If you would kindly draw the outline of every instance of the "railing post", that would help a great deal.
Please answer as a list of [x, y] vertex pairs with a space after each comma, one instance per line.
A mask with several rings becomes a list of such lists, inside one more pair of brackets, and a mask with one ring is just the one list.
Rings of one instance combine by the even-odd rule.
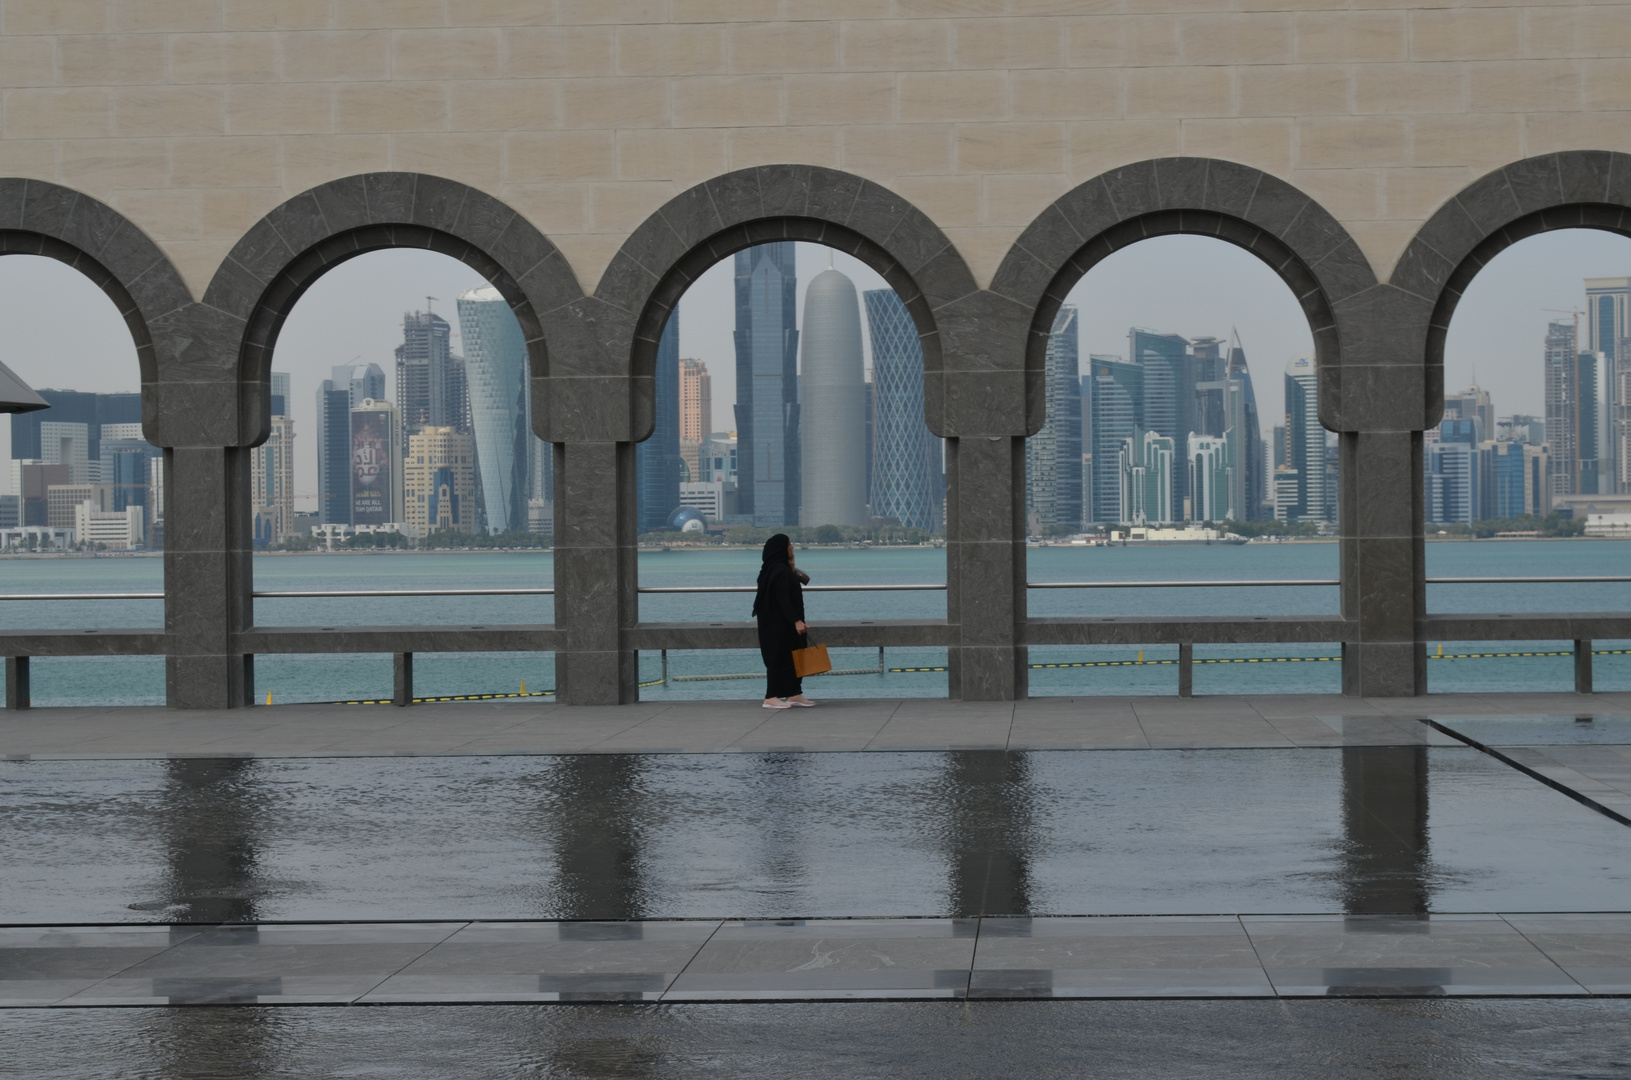
[[1593, 643], [1590, 639], [1576, 639], [1573, 643], [1574, 677], [1574, 689], [1577, 694], [1593, 695], [1593, 673], [1592, 669]]
[[392, 705], [399, 707], [406, 707], [412, 705], [414, 700], [413, 681], [413, 653], [408, 652], [393, 654], [393, 692]]
[[22, 710], [31, 708], [31, 694], [29, 680], [29, 656], [6, 656], [5, 661], [6, 700], [5, 704], [6, 710]]
[[666, 687], [669, 682], [668, 650], [665, 648], [661, 650], [661, 671], [662, 685]]
[[1182, 698], [1193, 698], [1193, 641], [1180, 641], [1179, 646], [1178, 675], [1178, 695]]

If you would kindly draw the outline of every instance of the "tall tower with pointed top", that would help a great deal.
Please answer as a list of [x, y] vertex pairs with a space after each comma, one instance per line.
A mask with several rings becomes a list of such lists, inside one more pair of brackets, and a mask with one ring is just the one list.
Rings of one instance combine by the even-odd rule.
[[866, 525], [866, 404], [858, 294], [851, 279], [831, 266], [812, 280], [805, 296], [802, 365], [800, 386], [802, 494], [801, 522], [810, 525]]

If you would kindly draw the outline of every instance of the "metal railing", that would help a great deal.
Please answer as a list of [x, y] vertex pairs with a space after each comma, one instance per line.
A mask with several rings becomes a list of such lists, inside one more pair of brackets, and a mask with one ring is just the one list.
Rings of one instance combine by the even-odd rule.
[[[1329, 587], [1341, 585], [1340, 579], [1301, 579], [1243, 580], [1130, 580], [1067, 582], [1026, 582], [1027, 589], [1061, 589]], [[334, 590], [254, 590], [251, 595], [257, 599], [420, 597], [449, 596], [554, 596], [555, 588], [486, 588], [476, 589]], [[1430, 577], [1424, 580], [1427, 585], [1468, 584], [1512, 584], [1631, 583], [1631, 575], [1590, 575], [1586, 576]], [[136, 592], [128, 593], [46, 593], [0, 594], [0, 601], [77, 601], [164, 600], [164, 592]], [[913, 592], [946, 591], [946, 584], [874, 584], [870, 585], [808, 585], [804, 592]], [[756, 592], [755, 586], [638, 586], [639, 594], [742, 594]]]

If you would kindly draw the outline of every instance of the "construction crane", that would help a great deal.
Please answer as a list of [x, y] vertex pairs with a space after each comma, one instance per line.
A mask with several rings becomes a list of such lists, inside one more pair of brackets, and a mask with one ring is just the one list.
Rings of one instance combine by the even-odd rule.
[[1574, 338], [1576, 352], [1580, 351], [1579, 330], [1579, 318], [1587, 313], [1580, 309], [1560, 309], [1542, 308], [1539, 310], [1551, 312], [1569, 314], [1573, 315]]

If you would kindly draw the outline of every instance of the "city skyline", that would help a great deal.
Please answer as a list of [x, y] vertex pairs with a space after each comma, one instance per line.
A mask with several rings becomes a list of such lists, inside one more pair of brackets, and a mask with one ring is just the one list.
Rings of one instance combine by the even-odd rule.
[[[1583, 307], [1585, 278], [1623, 275], [1631, 263], [1631, 245], [1618, 237], [1576, 230], [1530, 238], [1503, 253], [1474, 279], [1455, 315], [1446, 349], [1446, 386], [1452, 389], [1476, 381], [1494, 394], [1502, 414], [1544, 412], [1544, 386], [1535, 343], [1552, 316], [1543, 309]], [[337, 267], [301, 300], [283, 329], [274, 365], [294, 378], [295, 484], [299, 510], [314, 510], [316, 493], [315, 384], [334, 367], [353, 360], [392, 368], [403, 315], [433, 295], [436, 310], [455, 323], [453, 298], [481, 282], [466, 266], [434, 253], [397, 251], [366, 256]], [[11, 320], [16, 328], [0, 358], [36, 387], [97, 385], [115, 389], [136, 389], [134, 357], [125, 328], [109, 302], [105, 312], [87, 310], [73, 290], [94, 288], [69, 267], [20, 255], [0, 261], [0, 294], [28, 311]], [[1160, 268], [1131, 273], [1120, 291], [1139, 290], [1143, 306], [1117, 328], [1089, 316], [1117, 294], [1090, 274], [1071, 293], [1082, 312], [1081, 354], [1117, 350], [1107, 341], [1122, 337], [1129, 322], [1162, 326], [1184, 335], [1200, 329], [1198, 316], [1163, 322], [1156, 310], [1199, 299], [1156, 278], [1218, 275], [1222, 245], [1210, 241], [1188, 249], [1194, 257], [1176, 266], [1170, 257], [1182, 249], [1156, 250], [1165, 241], [1195, 238], [1157, 238], [1124, 250], [1123, 258], [1143, 253]], [[708, 346], [710, 335], [731, 335], [730, 319], [690, 318], [679, 351], [708, 363], [716, 405], [734, 400], [730, 356]], [[707, 278], [720, 273], [729, 289], [729, 258], [702, 276], [680, 304], [693, 313], [707, 306]], [[1284, 413], [1270, 380], [1259, 380], [1260, 412], [1266, 426]], [[882, 281], [856, 261], [840, 254], [835, 262], [862, 289]], [[1257, 346], [1254, 331], [1240, 330], [1258, 364], [1279, 362], [1272, 344]], [[798, 244], [800, 264], [809, 256], [827, 262], [826, 248]], [[67, 302], [81, 305], [72, 320], [51, 320], [52, 312]], [[455, 324], [451, 343], [455, 353], [465, 349]], [[714, 429], [731, 426], [716, 408]], [[1268, 270], [1248, 254], [1243, 265]], [[1290, 330], [1304, 333], [1299, 312]], [[871, 370], [870, 341], [862, 338]]]

